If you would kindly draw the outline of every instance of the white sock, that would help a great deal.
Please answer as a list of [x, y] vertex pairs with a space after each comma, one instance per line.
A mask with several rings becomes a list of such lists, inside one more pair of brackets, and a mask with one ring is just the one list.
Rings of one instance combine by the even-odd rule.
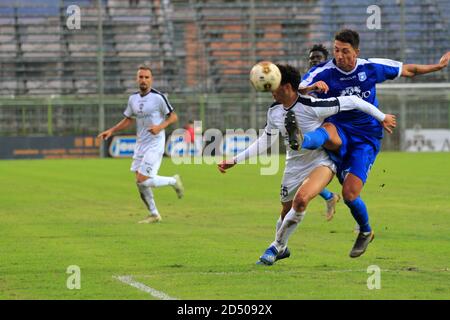
[[281, 216], [280, 216], [277, 221], [276, 224], [276, 228], [275, 239], [276, 241], [276, 236], [278, 232], [282, 225], [283, 221], [281, 218]]
[[154, 176], [140, 183], [144, 185], [144, 186], [156, 188], [170, 185], [172, 186], [176, 184], [176, 179], [172, 177], [156, 176]]
[[279, 252], [285, 249], [287, 245], [288, 240], [290, 236], [296, 229], [303, 219], [306, 213], [306, 211], [301, 212], [297, 212], [292, 208], [285, 217], [282, 224], [277, 233], [276, 240], [271, 244], [276, 247]]
[[150, 215], [159, 215], [154, 199], [153, 193], [151, 189], [143, 184], [144, 183], [137, 183], [137, 184], [141, 198], [149, 211]]

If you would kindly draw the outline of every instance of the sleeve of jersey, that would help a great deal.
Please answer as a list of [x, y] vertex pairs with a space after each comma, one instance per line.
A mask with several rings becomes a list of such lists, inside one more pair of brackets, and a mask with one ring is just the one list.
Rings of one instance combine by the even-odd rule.
[[262, 135], [245, 150], [234, 157], [234, 162], [237, 163], [241, 163], [250, 158], [258, 155], [264, 152], [268, 149], [271, 144], [268, 139], [272, 139], [266, 134], [265, 130]]
[[172, 107], [167, 98], [163, 95], [160, 96], [164, 99], [163, 100], [161, 104], [161, 107], [163, 114], [168, 115], [172, 112], [174, 111], [173, 107]]
[[340, 108], [338, 99], [334, 97], [325, 99], [316, 98], [309, 95], [301, 95], [298, 99], [299, 102], [308, 107], [306, 110], [322, 120], [327, 117], [331, 116], [339, 112]]
[[126, 108], [124, 112], [123, 113], [124, 116], [128, 118], [131, 118], [133, 115], [133, 111], [131, 105], [131, 96], [128, 101], [127, 107]]
[[267, 114], [267, 120], [266, 125], [264, 129], [265, 134], [268, 136], [275, 135], [273, 134], [278, 134], [277, 130], [276, 132], [274, 131], [278, 129], [272, 124], [270, 114], [270, 109]]
[[320, 74], [319, 69], [318, 71], [316, 67], [314, 67], [308, 71], [309, 72], [305, 74], [301, 80], [299, 87], [306, 87], [320, 80]]
[[392, 80], [397, 78], [401, 76], [402, 70], [402, 62], [386, 59], [368, 59], [372, 64], [375, 69], [377, 83], [381, 83], [387, 80]]
[[385, 120], [385, 114], [378, 109], [378, 108], [371, 104], [356, 96], [342, 96], [337, 98], [339, 102], [340, 106], [340, 111], [347, 111], [356, 109], [370, 115], [376, 119], [381, 122]]

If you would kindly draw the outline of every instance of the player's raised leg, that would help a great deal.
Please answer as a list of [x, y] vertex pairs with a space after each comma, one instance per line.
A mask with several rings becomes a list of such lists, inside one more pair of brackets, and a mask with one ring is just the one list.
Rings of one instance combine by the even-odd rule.
[[151, 151], [151, 150], [145, 154], [144, 158], [138, 173], [137, 180], [145, 186], [153, 188], [157, 188], [167, 186], [172, 186], [177, 194], [178, 198], [183, 198], [184, 188], [181, 179], [180, 175], [175, 175], [171, 177], [157, 175], [162, 161], [163, 155], [162, 153], [156, 153]]
[[180, 177], [178, 175], [171, 177], [159, 176], [158, 173], [162, 160], [163, 154], [150, 150], [145, 153], [143, 159], [139, 163], [137, 172], [136, 173], [136, 178], [139, 191], [142, 199], [146, 205], [149, 211], [149, 217], [139, 222], [140, 223], [152, 223], [161, 221], [161, 217], [156, 209], [156, 206], [151, 188], [157, 188], [167, 186], [172, 186], [176, 191], [178, 196], [182, 195], [183, 188]]
[[303, 141], [301, 146], [306, 149], [311, 150], [317, 149], [323, 146], [327, 149], [333, 151], [337, 151], [342, 144], [342, 141], [335, 126], [330, 123], [325, 123], [320, 127], [313, 131], [303, 134]]

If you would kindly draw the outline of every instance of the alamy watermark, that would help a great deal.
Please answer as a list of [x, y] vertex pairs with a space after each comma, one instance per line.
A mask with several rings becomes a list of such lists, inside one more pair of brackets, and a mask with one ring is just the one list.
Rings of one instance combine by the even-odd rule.
[[379, 266], [375, 265], [370, 265], [367, 269], [367, 273], [372, 275], [368, 276], [367, 282], [367, 286], [368, 290], [381, 289], [381, 270]]
[[71, 265], [67, 267], [66, 273], [71, 275], [67, 278], [66, 285], [67, 289], [72, 290], [77, 289], [77, 290], [81, 289], [81, 270], [79, 266], [75, 265]]
[[366, 21], [366, 25], [368, 29], [372, 30], [377, 29], [381, 29], [381, 8], [376, 5], [372, 5], [367, 8], [367, 14], [370, 14]]
[[67, 7], [66, 13], [68, 16], [66, 20], [66, 25], [69, 30], [80, 30], [81, 28], [81, 10], [79, 6], [75, 5], [71, 5]]
[[242, 130], [244, 129], [226, 129], [224, 134], [220, 129], [210, 128], [203, 132], [202, 121], [194, 121], [194, 138], [191, 143], [186, 129], [180, 128], [173, 131], [166, 143], [166, 154], [171, 155], [171, 160], [175, 165], [188, 164], [217, 164], [225, 160], [231, 160], [238, 154], [244, 152], [251, 145], [256, 142], [258, 138], [264, 135], [268, 138], [265, 142], [267, 149], [258, 147], [256, 156], [250, 157], [242, 163], [247, 164], [257, 164], [261, 165], [261, 175], [274, 175], [278, 173], [279, 167], [279, 134], [278, 130], [271, 130], [270, 135], [265, 135], [265, 129], [258, 130], [254, 129]]

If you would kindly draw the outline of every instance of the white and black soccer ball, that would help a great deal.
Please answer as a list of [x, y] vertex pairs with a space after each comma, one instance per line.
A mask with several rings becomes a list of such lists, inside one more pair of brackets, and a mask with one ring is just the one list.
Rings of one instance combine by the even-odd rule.
[[261, 61], [253, 66], [250, 72], [250, 81], [252, 85], [255, 89], [257, 91], [265, 92], [272, 91], [276, 90], [279, 86], [281, 81], [281, 74], [279, 69], [276, 65], [269, 61]]

